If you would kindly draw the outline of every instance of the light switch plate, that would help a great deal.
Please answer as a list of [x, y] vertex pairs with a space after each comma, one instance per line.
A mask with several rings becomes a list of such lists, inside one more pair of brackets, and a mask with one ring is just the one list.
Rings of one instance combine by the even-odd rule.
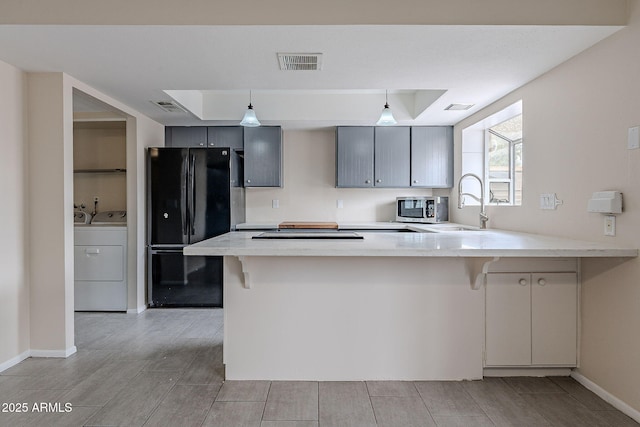
[[556, 193], [544, 193], [540, 195], [540, 209], [545, 210], [553, 210], [557, 209], [557, 205], [562, 204], [562, 201], [557, 199]]
[[272, 199], [272, 208], [279, 208], [279, 199]]

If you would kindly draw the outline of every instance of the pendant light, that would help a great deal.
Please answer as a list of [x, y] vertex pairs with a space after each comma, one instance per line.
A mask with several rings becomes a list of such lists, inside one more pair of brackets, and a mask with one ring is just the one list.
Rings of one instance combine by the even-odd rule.
[[261, 125], [261, 124], [257, 118], [251, 102], [251, 90], [250, 92], [250, 102], [242, 120], [240, 123], [241, 126], [250, 127], [257, 127]]
[[394, 117], [388, 103], [388, 92], [389, 91], [385, 90], [385, 104], [380, 117], [376, 124], [380, 126], [388, 126], [398, 124]]

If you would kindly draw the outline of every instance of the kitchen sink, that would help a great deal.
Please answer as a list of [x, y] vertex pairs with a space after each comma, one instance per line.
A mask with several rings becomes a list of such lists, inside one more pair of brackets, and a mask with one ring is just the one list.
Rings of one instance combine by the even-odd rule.
[[307, 230], [301, 231], [298, 230], [294, 231], [271, 231], [262, 233], [252, 237], [252, 239], [276, 239], [280, 240], [289, 239], [363, 239], [363, 236], [353, 232], [319, 230]]
[[391, 228], [387, 229], [379, 228], [374, 228], [370, 229], [364, 228], [360, 228], [362, 229], [349, 229], [347, 230], [356, 232], [377, 233], [416, 233], [416, 230], [414, 230], [403, 228]]
[[458, 226], [440, 226], [436, 227], [433, 227], [432, 230], [438, 232], [446, 231], [448, 232], [452, 231], [456, 232], [463, 231], [482, 231], [481, 229], [477, 228], [466, 227]]

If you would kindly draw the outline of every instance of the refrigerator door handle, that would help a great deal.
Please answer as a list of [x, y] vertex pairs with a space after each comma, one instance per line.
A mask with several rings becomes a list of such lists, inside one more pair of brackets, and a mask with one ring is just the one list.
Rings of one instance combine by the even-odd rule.
[[190, 185], [189, 193], [190, 199], [190, 207], [189, 211], [191, 228], [191, 235], [195, 235], [195, 207], [196, 209], [195, 202], [195, 176], [194, 178], [195, 170], [195, 163], [196, 159], [195, 155], [190, 155], [190, 172], [189, 170]]
[[181, 208], [182, 228], [183, 242], [188, 234], [187, 211], [187, 190], [188, 170], [188, 166], [187, 162], [183, 161], [182, 166], [182, 181], [183, 189], [181, 197]]

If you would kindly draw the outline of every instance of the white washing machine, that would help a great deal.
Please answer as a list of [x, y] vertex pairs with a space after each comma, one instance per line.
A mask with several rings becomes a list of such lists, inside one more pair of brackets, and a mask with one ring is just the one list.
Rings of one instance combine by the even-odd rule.
[[76, 225], [74, 237], [75, 249], [74, 259], [75, 263], [75, 311], [127, 311], [127, 238], [126, 211], [107, 211], [95, 214], [90, 224]]

